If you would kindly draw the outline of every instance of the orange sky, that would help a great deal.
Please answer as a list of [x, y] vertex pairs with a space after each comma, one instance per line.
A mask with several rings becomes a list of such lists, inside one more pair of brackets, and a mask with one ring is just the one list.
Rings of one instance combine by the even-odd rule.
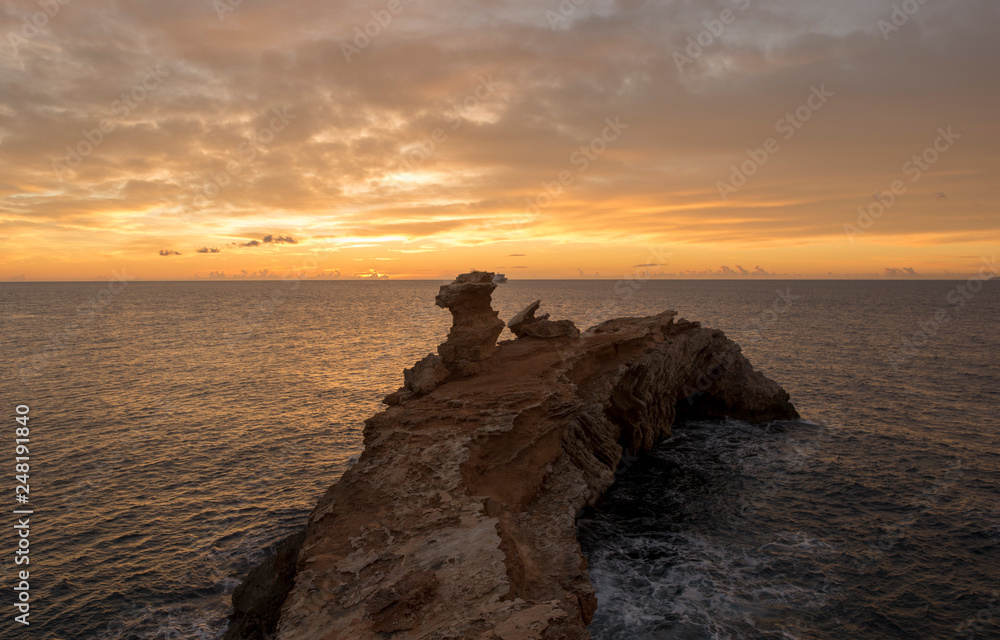
[[999, 251], [1000, 54], [1000, 4], [990, 0], [868, 0], [566, 1], [390, 0], [352, 2], [226, 0], [38, 2], [6, 1], [0, 12], [0, 280], [104, 280], [116, 272], [143, 279], [310, 277], [445, 278], [474, 267], [522, 278], [613, 277], [644, 271], [659, 277], [942, 277], [975, 272]]

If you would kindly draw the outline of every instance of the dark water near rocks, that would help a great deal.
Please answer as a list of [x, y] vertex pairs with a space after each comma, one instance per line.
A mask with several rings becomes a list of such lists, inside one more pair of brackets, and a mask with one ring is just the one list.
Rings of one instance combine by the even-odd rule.
[[[498, 288], [494, 303], [505, 319], [538, 297], [544, 310], [586, 326], [609, 317], [652, 313], [667, 308], [722, 330], [741, 343], [752, 363], [785, 386], [805, 420], [757, 427], [737, 422], [681, 425], [656, 453], [634, 461], [598, 511], [586, 513], [579, 528], [601, 604], [591, 629], [596, 638], [682, 639], [999, 638], [1000, 623], [1000, 401], [1000, 286], [990, 281], [959, 309], [946, 300], [959, 282], [645, 282], [637, 289], [611, 281], [513, 281]], [[432, 304], [439, 282], [130, 283], [113, 291], [100, 283], [0, 284], [0, 396], [12, 442], [15, 405], [31, 406], [31, 628], [13, 623], [14, 516], [1, 529], [0, 638], [129, 640], [219, 638], [225, 627], [230, 592], [267, 546], [303, 525], [310, 508], [360, 449], [362, 423], [401, 382], [401, 369], [432, 350], [448, 331], [449, 315]], [[937, 330], [930, 324], [939, 308], [947, 311], [948, 323]], [[905, 336], [922, 345], [901, 360]], [[13, 478], [8, 479], [8, 506], [14, 508]]]

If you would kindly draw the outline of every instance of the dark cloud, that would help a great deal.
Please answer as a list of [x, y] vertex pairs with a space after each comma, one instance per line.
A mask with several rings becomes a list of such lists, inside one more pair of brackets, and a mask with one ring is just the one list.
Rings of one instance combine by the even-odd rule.
[[291, 244], [297, 244], [297, 241], [290, 236], [279, 236], [275, 238], [270, 233], [262, 238], [262, 243], [267, 244], [280, 244], [284, 243]]
[[297, 242], [292, 236], [278, 236], [276, 237], [271, 234], [267, 234], [260, 240], [251, 240], [246, 242], [242, 242], [234, 245], [240, 247], [256, 247], [268, 244], [297, 244]]
[[161, 256], [183, 255], [179, 251], [167, 249], [162, 249], [157, 253]]
[[205, 254], [210, 253], [218, 253], [222, 250], [218, 248], [201, 247], [196, 250], [197, 253]]

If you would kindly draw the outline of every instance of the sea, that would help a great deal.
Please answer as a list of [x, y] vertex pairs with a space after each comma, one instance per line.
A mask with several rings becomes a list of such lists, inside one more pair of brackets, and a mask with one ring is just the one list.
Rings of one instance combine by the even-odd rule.
[[[494, 293], [494, 306], [505, 320], [537, 298], [554, 319], [570, 318], [583, 328], [612, 317], [676, 310], [680, 316], [726, 332], [757, 368], [786, 388], [803, 419], [756, 425], [735, 421], [677, 424], [671, 438], [648, 454], [624, 460], [615, 484], [599, 505], [579, 515], [579, 536], [600, 603], [590, 630], [596, 640], [1000, 639], [1000, 283], [993, 281], [678, 281], [632, 278], [619, 280], [510, 280]], [[432, 302], [441, 281], [300, 281], [0, 283], [0, 437], [5, 475], [0, 522], [0, 638], [43, 640], [183, 640], [220, 638], [226, 627], [232, 590], [273, 544], [302, 527], [314, 503], [361, 452], [363, 420], [382, 409], [381, 399], [402, 384], [402, 370], [443, 342], [451, 316]], [[26, 591], [30, 626], [14, 621]], [[17, 433], [28, 435], [21, 458], [15, 462]], [[28, 569], [27, 590], [15, 590]]]

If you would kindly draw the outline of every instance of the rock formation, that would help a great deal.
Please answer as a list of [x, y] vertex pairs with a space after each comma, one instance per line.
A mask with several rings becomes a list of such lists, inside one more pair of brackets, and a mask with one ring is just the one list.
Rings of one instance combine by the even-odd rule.
[[264, 638], [271, 634], [276, 627], [283, 602], [294, 585], [295, 567], [305, 536], [305, 531], [301, 531], [280, 542], [269, 557], [260, 565], [254, 568], [233, 593], [234, 616], [226, 635], [226, 639], [237, 640], [255, 638]]
[[[328, 490], [311, 514], [295, 568], [294, 583], [280, 609], [276, 640], [476, 639], [481, 640], [584, 640], [590, 637], [586, 628], [598, 604], [576, 536], [576, 515], [596, 502], [613, 481], [622, 456], [648, 450], [669, 435], [674, 419], [729, 417], [757, 422], [798, 417], [785, 391], [751, 367], [736, 345], [720, 332], [675, 319], [671, 310], [652, 317], [612, 319], [581, 333], [540, 337], [523, 330], [549, 320], [533, 318], [538, 302], [518, 314], [519, 339], [493, 344], [500, 331], [488, 298], [493, 274], [466, 274], [440, 290], [439, 305], [451, 308], [456, 323], [440, 350], [441, 364], [454, 374], [421, 395], [415, 392], [417, 372], [437, 368], [433, 360], [412, 370], [409, 390], [386, 399], [393, 405], [365, 422], [365, 449], [356, 465]], [[233, 626], [255, 608], [248, 598], [241, 598]], [[263, 599], [256, 617], [271, 620], [276, 612]], [[248, 640], [265, 636], [228, 636]]]
[[468, 274], [463, 274], [450, 284], [441, 286], [434, 302], [439, 306], [450, 310], [453, 317], [453, 324], [446, 341], [439, 346], [439, 355], [429, 354], [412, 367], [404, 370], [404, 386], [385, 399], [386, 404], [395, 405], [408, 396], [427, 394], [453, 375], [467, 376], [475, 374], [479, 369], [479, 362], [491, 356], [496, 348], [496, 341], [505, 326], [491, 306], [491, 295], [497, 284], [492, 281], [494, 273], [474, 271]]
[[494, 273], [474, 271], [470, 273], [459, 275], [453, 283], [442, 286], [435, 300], [437, 306], [450, 309], [453, 317], [453, 324], [446, 341], [437, 348], [444, 364], [450, 371], [459, 375], [473, 375], [479, 370], [477, 363], [490, 357], [497, 347], [496, 342], [505, 325], [491, 305], [491, 295], [497, 286], [493, 281]]
[[542, 302], [537, 300], [517, 314], [508, 322], [508, 326], [516, 337], [520, 338], [528, 336], [542, 338], [571, 337], [578, 337], [580, 332], [571, 320], [549, 321], [549, 313], [536, 318], [534, 314]]
[[425, 358], [419, 361], [411, 368], [404, 370], [404, 390], [408, 390], [418, 395], [423, 395], [431, 391], [450, 377], [450, 372], [444, 364], [439, 356], [429, 353]]

